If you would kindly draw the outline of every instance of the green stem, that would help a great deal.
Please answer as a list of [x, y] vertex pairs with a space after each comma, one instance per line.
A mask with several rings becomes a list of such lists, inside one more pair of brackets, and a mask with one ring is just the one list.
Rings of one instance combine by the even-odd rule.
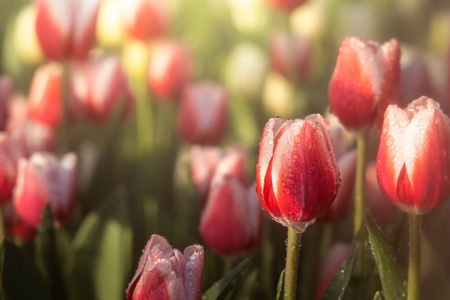
[[224, 257], [226, 258], [223, 258], [223, 263], [224, 263], [223, 267], [223, 271], [224, 275], [225, 275], [231, 271], [233, 267], [233, 259], [228, 257]]
[[298, 261], [300, 245], [300, 239], [301, 235], [294, 230], [290, 225], [288, 229], [287, 255], [286, 256], [285, 279], [284, 290], [284, 300], [292, 300], [296, 299], [297, 279]]
[[357, 138], [357, 148], [358, 154], [356, 171], [355, 192], [354, 215], [354, 236], [358, 233], [363, 222], [364, 217], [365, 197], [364, 199], [365, 187], [365, 166], [367, 147], [367, 137], [364, 135], [359, 135]]
[[419, 299], [420, 289], [420, 240], [421, 222], [422, 218], [420, 215], [410, 214], [410, 243], [409, 261], [408, 284], [408, 300], [415, 300]]

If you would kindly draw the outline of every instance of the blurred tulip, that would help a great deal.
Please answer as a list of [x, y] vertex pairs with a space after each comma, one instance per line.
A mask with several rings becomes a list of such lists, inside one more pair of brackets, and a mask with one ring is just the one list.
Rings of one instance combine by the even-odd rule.
[[13, 237], [22, 239], [26, 241], [30, 241], [36, 235], [36, 230], [20, 219], [16, 213], [14, 207], [12, 203], [7, 203], [1, 206], [0, 214], [3, 213], [3, 218], [5, 223], [5, 227], [8, 234]]
[[269, 0], [269, 2], [273, 7], [277, 9], [288, 13], [292, 11], [299, 6], [305, 3], [308, 0]]
[[398, 42], [394, 39], [382, 45], [369, 41], [360, 40], [354, 37], [349, 37], [344, 40], [340, 50], [335, 69], [330, 82], [329, 93], [331, 108], [345, 127], [354, 131], [366, 132], [372, 128], [377, 128], [381, 123], [387, 105], [400, 102], [401, 93], [400, 72], [400, 50]]
[[336, 159], [341, 175], [341, 185], [334, 201], [327, 210], [324, 216], [319, 220], [333, 223], [341, 219], [347, 211], [351, 200], [353, 195], [353, 189], [355, 181], [356, 166], [357, 152], [356, 150], [349, 151]]
[[49, 203], [52, 211], [57, 220], [64, 222], [68, 220], [74, 208], [75, 204], [76, 168], [77, 159], [76, 155], [72, 153], [67, 154], [59, 161], [50, 153], [39, 152], [34, 154], [27, 160], [22, 158], [19, 162], [17, 180], [17, 184], [14, 193], [14, 204], [19, 217], [30, 225], [36, 228], [40, 224], [41, 213], [44, 209], [47, 203]]
[[316, 288], [315, 299], [319, 299], [322, 295], [338, 270], [344, 261], [346, 260], [347, 256], [351, 249], [351, 247], [348, 243], [336, 242], [330, 249], [323, 260], [319, 269], [319, 276], [318, 283]]
[[201, 296], [201, 290], [204, 260], [204, 251], [201, 245], [193, 245], [186, 248], [183, 253], [176, 249], [172, 249], [167, 240], [155, 233], [147, 243], [140, 259], [138, 267], [133, 278], [129, 284], [126, 293], [127, 300], [140, 300], [155, 299], [178, 300], [199, 300]]
[[272, 37], [270, 41], [270, 55], [272, 68], [284, 76], [291, 80], [303, 82], [310, 76], [312, 64], [312, 50], [308, 40], [299, 35], [290, 35], [285, 32], [276, 32]]
[[224, 72], [225, 81], [227, 86], [231, 91], [236, 92], [250, 99], [257, 99], [260, 97], [265, 78], [267, 71], [267, 59], [266, 55], [261, 48], [252, 43], [246, 42], [237, 45], [232, 49], [227, 60]]
[[92, 120], [98, 122], [104, 122], [110, 119], [115, 108], [120, 107], [122, 110], [122, 116], [128, 115], [134, 107], [134, 99], [131, 93], [127, 78], [122, 68], [121, 62], [118, 56], [111, 55], [99, 58], [93, 59], [84, 64], [79, 64], [75, 65], [71, 73], [69, 82], [72, 96], [78, 105], [74, 105], [83, 111]]
[[183, 94], [178, 116], [178, 132], [181, 138], [190, 143], [197, 144], [218, 144], [225, 134], [228, 118], [228, 97], [227, 93], [220, 85], [210, 82], [205, 82], [194, 84], [186, 88]]
[[192, 76], [192, 60], [191, 53], [187, 46], [180, 42], [163, 42], [157, 45], [156, 45], [151, 54], [150, 63], [148, 74], [148, 80], [151, 91], [154, 93], [159, 101], [166, 102], [177, 97], [189, 82]]
[[5, 75], [1, 75], [0, 78], [0, 131], [4, 131], [6, 128], [7, 120], [9, 117], [9, 108], [8, 110], [9, 101], [13, 88], [13, 82], [11, 78], [9, 76]]
[[129, 40], [125, 43], [121, 57], [122, 57], [122, 61], [123, 67], [128, 76], [132, 79], [137, 80], [141, 80], [147, 76], [149, 64], [150, 57], [149, 48], [147, 44], [141, 41], [137, 40]]
[[293, 120], [284, 120], [280, 118], [272, 118], [266, 123], [260, 143], [259, 158], [256, 171], [257, 189], [262, 205], [271, 218], [285, 226], [292, 226], [296, 231], [300, 232], [304, 230], [308, 224], [317, 218], [322, 217], [335, 198], [340, 184], [340, 176], [333, 150], [329, 130], [329, 123], [317, 114], [308, 116], [303, 120], [299, 119]]
[[384, 197], [377, 180], [377, 170], [376, 163], [374, 162], [367, 165], [366, 169], [365, 178], [365, 187], [366, 203], [371, 209], [372, 214], [374, 218], [380, 226], [388, 223], [393, 220], [395, 211], [395, 206], [392, 205], [388, 199]]
[[42, 50], [39, 43], [36, 32], [35, 28], [36, 18], [36, 11], [32, 5], [22, 8], [17, 17], [14, 30], [15, 31], [14, 38], [15, 49], [18, 53], [21, 60], [27, 64], [32, 65], [36, 65], [42, 61]]
[[[263, 31], [268, 24], [269, 18], [269, 12], [266, 5], [265, 0], [228, 0], [231, 16], [231, 20], [236, 28], [240, 31], [245, 34], [255, 34], [259, 32]], [[241, 17], [245, 14], [245, 18]]]
[[168, 31], [171, 24], [168, 4], [166, 1], [154, 0], [122, 0], [122, 15], [126, 32], [130, 37], [141, 40], [145, 42], [151, 39], [160, 37]]
[[309, 1], [303, 5], [298, 7], [291, 13], [290, 18], [290, 22], [293, 32], [303, 36], [310, 41], [315, 41], [319, 40], [322, 36], [324, 32], [327, 27], [327, 16], [326, 11], [328, 10], [328, 6], [329, 2], [326, 0], [315, 0], [313, 1]]
[[253, 185], [248, 189], [240, 182], [236, 178], [230, 177], [226, 177], [218, 184], [213, 188], [208, 197], [207, 203], [203, 212], [199, 228], [203, 239], [207, 245], [220, 255], [229, 256], [234, 256], [251, 251], [254, 247], [258, 245], [262, 236], [262, 231], [263, 217], [258, 196], [255, 190], [256, 185]]
[[450, 148], [450, 128], [449, 119], [441, 110], [438, 103], [426, 97], [421, 97], [410, 104], [403, 110], [394, 105], [389, 106], [385, 114], [377, 160], [378, 181], [381, 189], [387, 198], [405, 212], [419, 215], [424, 214], [440, 206], [450, 194], [449, 178], [450, 174], [450, 156], [447, 152]]
[[49, 125], [57, 128], [61, 120], [63, 107], [62, 98], [62, 91], [61, 87], [62, 83], [62, 75], [63, 71], [61, 65], [55, 63], [51, 63], [40, 67], [35, 71], [33, 79], [31, 83], [29, 94], [29, 112], [31, 117], [35, 120]]
[[402, 96], [401, 107], [405, 107], [411, 102], [415, 99], [417, 99], [422, 96], [426, 96], [434, 99], [437, 95], [435, 91], [430, 73], [428, 69], [427, 65], [424, 60], [418, 59], [411, 59], [407, 65], [402, 68], [401, 78], [402, 86]]
[[23, 152], [18, 143], [7, 134], [2, 132], [0, 135], [0, 199], [0, 203], [5, 202], [11, 200], [13, 189], [16, 183], [17, 167], [19, 159], [24, 156]]
[[279, 116], [285, 118], [291, 117], [296, 114], [294, 109], [295, 103], [299, 99], [295, 99], [294, 89], [291, 83], [284, 77], [277, 73], [273, 72], [268, 74], [264, 87], [263, 92], [263, 106], [270, 116]]
[[222, 156], [217, 164], [217, 166], [214, 171], [214, 174], [211, 181], [211, 188], [214, 188], [216, 184], [220, 183], [224, 178], [231, 177], [236, 178], [240, 182], [245, 185], [247, 184], [246, 161], [246, 153], [244, 148], [239, 146], [235, 146], [227, 149], [224, 151]]
[[86, 57], [88, 52], [95, 44], [95, 29], [100, 0], [79, 0], [75, 1], [69, 0], [64, 1], [58, 0], [35, 0], [36, 18], [36, 32], [43, 51], [47, 58], [58, 60], [69, 58], [82, 59]]
[[107, 48], [119, 48], [124, 38], [125, 31], [123, 21], [121, 17], [122, 15], [122, 5], [121, 0], [103, 0], [100, 4], [98, 15], [96, 30], [96, 34], [99, 44]]

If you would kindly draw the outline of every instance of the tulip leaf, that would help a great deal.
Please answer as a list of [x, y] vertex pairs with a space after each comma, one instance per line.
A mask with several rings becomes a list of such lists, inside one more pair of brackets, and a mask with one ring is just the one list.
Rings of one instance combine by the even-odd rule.
[[375, 259], [379, 274], [383, 290], [383, 295], [387, 300], [394, 299], [404, 299], [406, 294], [406, 279], [392, 249], [387, 240], [374, 220], [370, 213], [366, 213], [366, 225], [369, 235], [369, 240], [372, 247], [372, 253]]
[[351, 277], [358, 253], [360, 250], [360, 244], [355, 244], [355, 245], [347, 258], [339, 269], [326, 289], [320, 299], [322, 300], [333, 299], [341, 299], [345, 293], [346, 289]]
[[1, 247], [0, 254], [0, 298], [4, 300], [27, 299], [45, 300], [50, 299], [50, 295], [43, 278], [37, 267], [34, 264], [31, 258], [19, 247], [9, 240], [4, 240]]
[[230, 290], [237, 282], [240, 278], [247, 270], [249, 263], [249, 259], [247, 258], [218, 281], [211, 286], [207, 291], [202, 294], [202, 300], [209, 300], [224, 299], [224, 298]]
[[121, 189], [116, 189], [109, 198], [102, 202], [102, 206], [87, 215], [77, 231], [72, 245], [73, 251], [73, 258], [69, 283], [71, 296], [75, 299], [123, 299], [127, 283], [129, 279], [132, 260], [132, 234], [126, 193]]
[[280, 275], [280, 277], [277, 285], [277, 289], [276, 300], [281, 300], [283, 296], [284, 278], [285, 270], [283, 270]]
[[373, 300], [382, 300], [384, 299], [380, 291], [377, 291], [375, 295], [374, 296]]

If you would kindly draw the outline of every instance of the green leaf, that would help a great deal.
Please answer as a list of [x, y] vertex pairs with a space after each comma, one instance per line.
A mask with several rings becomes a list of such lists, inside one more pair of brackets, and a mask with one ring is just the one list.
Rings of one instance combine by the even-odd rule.
[[277, 289], [276, 300], [281, 300], [283, 296], [284, 277], [285, 270], [283, 270], [280, 275], [279, 280], [277, 285]]
[[366, 226], [369, 234], [369, 238], [372, 248], [372, 253], [375, 259], [383, 289], [383, 295], [387, 300], [396, 299], [405, 299], [406, 293], [406, 278], [396, 258], [395, 254], [387, 240], [374, 220], [370, 213], [366, 213]]
[[226, 296], [229, 291], [237, 282], [240, 278], [242, 274], [246, 273], [249, 263], [249, 259], [247, 258], [218, 281], [211, 286], [202, 296], [202, 300], [211, 300], [222, 299]]
[[323, 294], [320, 299], [324, 300], [331, 299], [341, 299], [344, 294], [352, 273], [358, 253], [360, 250], [360, 245], [356, 243], [348, 257], [336, 273], [332, 280]]
[[99, 209], [92, 212], [86, 216], [76, 234], [73, 243], [73, 259], [70, 277], [70, 293], [72, 299], [101, 299], [118, 300], [124, 298], [126, 286], [131, 274], [132, 252], [132, 234], [127, 198], [123, 189], [116, 189]]
[[374, 296], [373, 300], [382, 300], [384, 299], [380, 291], [377, 291], [375, 295]]
[[40, 300], [45, 300], [50, 299], [49, 292], [46, 287], [42, 276], [30, 257], [19, 247], [10, 241], [4, 239], [0, 252], [0, 280], [1, 284], [0, 289], [1, 294], [0, 297], [5, 300], [25, 300], [29, 299]]

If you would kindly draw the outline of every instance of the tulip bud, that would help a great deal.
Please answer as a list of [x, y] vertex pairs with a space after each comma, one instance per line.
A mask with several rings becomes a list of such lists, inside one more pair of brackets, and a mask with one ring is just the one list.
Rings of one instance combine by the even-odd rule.
[[203, 82], [192, 85], [185, 89], [182, 99], [181, 105], [178, 116], [178, 132], [181, 137], [189, 143], [198, 144], [218, 144], [225, 134], [228, 116], [228, 96], [226, 92], [220, 85], [209, 82]]
[[3, 217], [5, 224], [6, 232], [13, 237], [22, 239], [26, 241], [29, 241], [35, 236], [36, 230], [20, 219], [16, 212], [12, 203], [9, 202], [1, 206], [1, 210], [0, 213], [3, 213]]
[[11, 200], [12, 192], [16, 182], [17, 169], [17, 165], [20, 158], [24, 156], [24, 155], [18, 143], [8, 135], [4, 133], [0, 133], [0, 199], [0, 203], [5, 202]]
[[380, 187], [385, 196], [402, 210], [407, 213], [424, 214], [442, 205], [450, 194], [449, 178], [450, 174], [450, 156], [447, 152], [450, 148], [450, 128], [449, 119], [441, 110], [438, 103], [428, 97], [422, 97], [410, 103], [404, 110], [395, 105], [390, 105], [386, 110], [377, 158], [377, 174]]
[[186, 248], [183, 253], [176, 249], [172, 249], [167, 240], [155, 233], [147, 243], [140, 258], [138, 267], [133, 278], [129, 284], [126, 293], [127, 300], [165, 299], [170, 300], [199, 300], [201, 296], [201, 288], [203, 272], [204, 256], [204, 251], [201, 245], [193, 245]]
[[389, 104], [398, 103], [401, 97], [400, 70], [400, 50], [398, 42], [394, 39], [382, 45], [374, 42], [361, 40], [354, 37], [350, 37], [345, 39], [340, 49], [335, 69], [330, 82], [329, 93], [331, 108], [345, 127], [352, 130], [365, 132], [381, 124], [384, 111]]
[[68, 57], [80, 59], [85, 58], [89, 50], [94, 46], [95, 40], [95, 28], [100, 0], [79, 0], [75, 1], [47, 0], [35, 0], [36, 18], [36, 33], [44, 53], [49, 59], [60, 60]]
[[171, 21], [170, 18], [168, 5], [166, 1], [154, 0], [126, 0], [122, 2], [124, 23], [126, 31], [130, 37], [141, 40], [145, 42], [151, 39], [160, 37], [166, 33], [169, 29]]
[[277, 32], [272, 37], [270, 43], [270, 52], [272, 68], [287, 78], [294, 79], [303, 82], [308, 79], [311, 72], [312, 52], [309, 42], [304, 37], [297, 35], [290, 35], [285, 32]]
[[263, 218], [254, 184], [250, 189], [246, 189], [243, 184], [233, 177], [227, 177], [214, 187], [210, 193], [201, 220], [199, 228], [203, 239], [208, 246], [221, 255], [228, 256], [235, 256], [239, 254], [251, 251], [259, 242], [261, 238]]
[[308, 0], [269, 0], [269, 3], [275, 8], [281, 11], [283, 11], [287, 13], [289, 13], [299, 6], [305, 3]]
[[304, 120], [299, 119], [293, 120], [284, 120], [280, 118], [272, 118], [266, 123], [260, 143], [259, 158], [256, 171], [257, 190], [262, 206], [271, 217], [285, 226], [291, 226], [298, 232], [305, 230], [306, 226], [317, 218], [322, 217], [335, 198], [340, 184], [340, 176], [334, 153], [329, 131], [329, 123], [318, 114], [307, 116]]
[[339, 190], [334, 201], [330, 206], [321, 220], [327, 222], [336, 222], [343, 217], [347, 210], [353, 195], [353, 189], [355, 181], [356, 164], [357, 154], [357, 150], [353, 150], [348, 152], [337, 158], [337, 162], [341, 175], [341, 185]]
[[5, 75], [1, 75], [3, 76], [0, 76], [0, 131], [4, 131], [6, 127], [8, 116], [9, 118], [9, 111], [8, 109], [9, 99], [11, 95], [13, 88], [13, 84], [12, 80], [9, 76]]
[[169, 101], [180, 94], [183, 89], [189, 82], [192, 76], [192, 60], [190, 51], [187, 46], [179, 42], [164, 42], [155, 46], [151, 55], [148, 76], [148, 80], [151, 91], [156, 95], [157, 99], [165, 102]]
[[315, 299], [319, 299], [322, 295], [333, 278], [335, 274], [342, 264], [346, 259], [348, 254], [351, 249], [351, 247], [348, 243], [336, 242], [330, 249], [323, 260], [320, 267], [319, 271], [319, 275], [318, 284], [316, 288]]
[[22, 158], [19, 162], [17, 180], [17, 184], [14, 193], [14, 205], [19, 216], [30, 225], [36, 228], [40, 224], [41, 213], [44, 209], [47, 203], [49, 203], [55, 218], [62, 222], [64, 222], [68, 220], [74, 208], [75, 200], [76, 167], [77, 159], [76, 155], [72, 153], [67, 154], [59, 161], [50, 153], [39, 152], [32, 155], [28, 160]]
[[36, 71], [30, 86], [29, 99], [29, 112], [31, 117], [35, 120], [49, 125], [55, 128], [58, 126], [61, 120], [63, 105], [61, 85], [63, 69], [60, 65], [51, 63], [40, 67]]

